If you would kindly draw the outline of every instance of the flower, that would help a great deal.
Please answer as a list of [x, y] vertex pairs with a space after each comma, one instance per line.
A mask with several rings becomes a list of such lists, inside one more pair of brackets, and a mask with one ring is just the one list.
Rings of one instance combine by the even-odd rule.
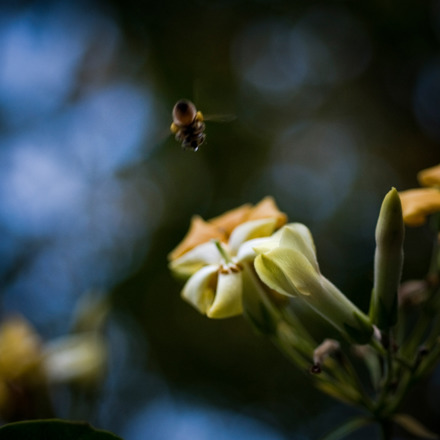
[[428, 215], [440, 212], [440, 190], [433, 188], [421, 188], [419, 189], [413, 189], [400, 192], [404, 222], [409, 226], [419, 226], [425, 223]]
[[169, 267], [178, 276], [188, 280], [182, 289], [182, 297], [203, 314], [211, 318], [224, 318], [239, 315], [243, 312], [242, 301], [243, 280], [242, 275], [242, 262], [253, 258], [255, 254], [252, 248], [248, 246], [241, 250], [241, 246], [246, 242], [257, 240], [262, 237], [269, 237], [277, 229], [285, 223], [287, 219], [286, 215], [278, 210], [274, 201], [271, 197], [266, 197], [255, 206], [247, 204], [227, 212], [221, 216], [205, 221], [199, 217], [193, 217], [189, 231], [183, 240], [169, 255]]
[[[49, 401], [47, 385], [55, 383], [66, 382], [88, 385], [94, 385], [103, 374], [106, 361], [106, 345], [103, 336], [97, 331], [84, 331], [73, 334], [69, 334], [44, 344], [37, 332], [25, 318], [17, 315], [5, 319], [0, 325], [0, 417], [5, 420], [31, 416], [26, 412], [32, 409], [31, 401], [38, 406], [44, 416], [47, 405], [42, 405], [42, 401]], [[27, 400], [25, 406], [23, 399]]]
[[347, 339], [361, 344], [369, 342], [373, 333], [373, 327], [368, 317], [361, 311], [341, 292], [327, 279], [321, 274], [317, 260], [315, 247], [311, 233], [305, 225], [298, 223], [292, 223], [285, 226], [271, 238], [255, 248], [257, 255], [254, 263], [255, 269], [260, 279], [270, 288], [286, 296], [295, 297], [304, 302], [329, 322]]
[[428, 215], [440, 212], [440, 163], [439, 165], [423, 170], [418, 173], [418, 182], [426, 188], [410, 189], [399, 193], [402, 205], [404, 222], [410, 226], [419, 226], [425, 223]]
[[39, 337], [30, 324], [23, 318], [19, 316], [13, 316], [2, 322], [0, 328], [0, 417], [6, 420], [18, 414], [23, 414], [22, 403], [24, 394], [28, 399], [31, 392], [28, 390], [34, 390], [39, 387], [44, 383], [44, 375], [42, 370], [41, 357], [41, 351], [42, 345]]

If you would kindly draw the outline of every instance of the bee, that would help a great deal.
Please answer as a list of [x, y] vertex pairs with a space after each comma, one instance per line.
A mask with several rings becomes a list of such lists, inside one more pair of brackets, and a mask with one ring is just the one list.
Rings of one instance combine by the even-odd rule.
[[189, 100], [181, 99], [173, 107], [172, 115], [173, 121], [170, 128], [171, 132], [175, 135], [176, 140], [181, 143], [183, 149], [188, 149], [195, 152], [202, 145], [206, 138], [204, 131], [205, 127], [204, 119], [202, 113], [196, 109], [195, 105]]

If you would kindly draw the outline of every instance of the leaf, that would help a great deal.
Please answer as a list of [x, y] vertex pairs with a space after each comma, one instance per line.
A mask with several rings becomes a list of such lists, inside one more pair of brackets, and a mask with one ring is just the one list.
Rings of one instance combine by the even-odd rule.
[[83, 422], [72, 422], [54, 419], [46, 420], [25, 421], [7, 424], [0, 428], [0, 439], [3, 440], [93, 440], [123, 440], [109, 432], [95, 429], [87, 423]]
[[358, 392], [350, 386], [340, 383], [336, 384], [329, 382], [320, 381], [314, 385], [321, 391], [336, 399], [341, 401], [349, 405], [356, 405], [362, 400]]
[[325, 436], [322, 440], [338, 440], [343, 438], [347, 436], [353, 432], [373, 422], [371, 419], [364, 417], [357, 417], [352, 419]]
[[430, 439], [439, 439], [438, 435], [429, 430], [424, 426], [417, 420], [411, 416], [406, 414], [397, 414], [393, 417], [393, 421], [400, 426], [410, 433], [417, 436], [421, 438]]

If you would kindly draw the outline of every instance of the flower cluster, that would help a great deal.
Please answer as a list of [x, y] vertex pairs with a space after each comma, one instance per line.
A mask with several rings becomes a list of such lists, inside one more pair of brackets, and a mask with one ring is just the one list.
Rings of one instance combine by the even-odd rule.
[[[311, 233], [305, 225], [298, 223], [286, 224], [288, 217], [278, 209], [272, 197], [267, 197], [254, 207], [245, 205], [208, 221], [194, 216], [188, 235], [169, 255], [171, 270], [177, 275], [187, 279], [182, 291], [182, 297], [202, 313], [211, 318], [225, 318], [245, 313], [253, 321], [261, 324], [261, 318], [256, 310], [254, 297], [266, 302], [262, 305], [276, 321], [280, 307], [270, 307], [274, 303], [284, 304], [284, 309], [297, 312], [306, 310], [331, 324], [347, 340], [366, 344], [372, 339], [373, 327], [369, 318], [360, 310], [335, 286], [321, 274], [317, 260], [315, 247]], [[279, 301], [284, 297], [286, 301]]]
[[[224, 318], [243, 314], [252, 325], [268, 337], [303, 371], [310, 371], [316, 388], [339, 400], [362, 409], [370, 415], [356, 418], [335, 431], [329, 438], [341, 438], [373, 421], [379, 424], [384, 439], [391, 439], [390, 427], [394, 422], [415, 435], [427, 438], [438, 438], [411, 416], [398, 411], [412, 384], [430, 372], [440, 359], [440, 222], [433, 222], [436, 234], [431, 264], [425, 279], [401, 283], [403, 261], [404, 223], [415, 226], [425, 223], [427, 215], [440, 213], [440, 165], [421, 172], [418, 177], [424, 188], [400, 192], [393, 188], [386, 194], [380, 210], [375, 233], [374, 276], [368, 316], [321, 273], [311, 231], [302, 223], [287, 223], [287, 216], [280, 212], [272, 198], [267, 197], [255, 206], [245, 205], [208, 221], [194, 216], [188, 235], [169, 255], [171, 271], [186, 280], [182, 293], [183, 298], [203, 314], [211, 318]], [[361, 379], [354, 366], [363, 363], [362, 371], [369, 371], [368, 383]], [[356, 355], [356, 364], [351, 358]]]

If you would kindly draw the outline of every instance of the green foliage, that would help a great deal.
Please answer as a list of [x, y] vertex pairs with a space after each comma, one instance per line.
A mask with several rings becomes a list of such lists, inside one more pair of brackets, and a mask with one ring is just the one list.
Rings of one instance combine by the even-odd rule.
[[396, 414], [393, 418], [394, 422], [402, 427], [407, 431], [416, 436], [420, 438], [427, 439], [439, 439], [439, 436], [429, 430], [418, 421], [411, 416], [407, 414]]
[[373, 421], [372, 419], [365, 417], [357, 417], [350, 420], [345, 423], [321, 439], [324, 440], [340, 440], [338, 439], [348, 438], [347, 436], [360, 429], [372, 423]]

